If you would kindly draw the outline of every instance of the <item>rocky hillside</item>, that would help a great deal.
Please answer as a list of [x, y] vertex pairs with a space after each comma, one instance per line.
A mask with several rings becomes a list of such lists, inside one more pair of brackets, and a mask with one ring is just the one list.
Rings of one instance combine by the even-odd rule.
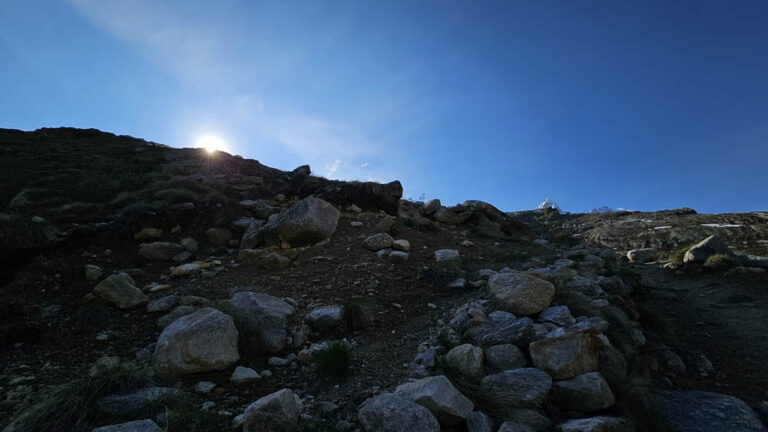
[[[749, 335], [766, 330], [766, 273], [761, 259], [740, 254], [763, 254], [764, 215], [696, 215], [686, 211], [639, 214], [562, 215], [537, 212], [508, 215], [487, 203], [471, 200], [455, 206], [402, 200], [401, 184], [347, 183], [312, 176], [308, 165], [286, 172], [228, 154], [179, 149], [93, 130], [44, 129], [33, 132], [0, 130], [0, 237], [3, 268], [0, 329], [0, 427], [4, 431], [458, 431], [474, 432], [766, 431], [761, 421], [767, 396], [755, 386], [768, 376], [765, 345], [740, 336], [739, 317], [750, 317]], [[695, 295], [705, 315], [693, 318], [678, 296]], [[658, 229], [643, 242], [634, 238], [664, 222], [688, 237]], [[750, 227], [734, 237], [704, 222]], [[671, 249], [708, 237], [710, 228], [721, 234], [670, 256]], [[728, 349], [746, 360], [733, 362]], [[719, 296], [713, 308], [708, 296]]]

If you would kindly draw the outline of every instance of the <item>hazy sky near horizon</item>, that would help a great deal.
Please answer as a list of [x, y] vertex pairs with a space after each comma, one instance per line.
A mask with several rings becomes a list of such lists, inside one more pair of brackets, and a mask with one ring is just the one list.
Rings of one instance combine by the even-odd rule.
[[478, 198], [505, 210], [530, 209], [549, 196], [567, 211], [586, 211], [603, 205], [645, 210], [690, 206], [702, 212], [768, 210], [768, 2], [762, 1], [458, 1], [316, 1], [0, 0], [0, 127], [28, 130], [56, 126], [91, 127], [180, 147], [191, 147], [202, 134], [222, 137], [231, 152], [286, 170], [308, 162], [314, 173], [332, 178], [386, 181], [401, 179], [407, 197], [441, 198], [446, 205]]

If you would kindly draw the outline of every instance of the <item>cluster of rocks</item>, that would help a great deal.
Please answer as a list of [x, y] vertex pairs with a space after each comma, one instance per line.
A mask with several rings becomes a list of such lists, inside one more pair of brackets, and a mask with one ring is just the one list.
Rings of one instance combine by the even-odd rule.
[[436, 228], [441, 225], [466, 227], [470, 234], [499, 239], [529, 239], [533, 238], [533, 232], [528, 225], [515, 221], [489, 203], [476, 200], [468, 200], [461, 204], [450, 207], [443, 206], [439, 199], [432, 199], [425, 203], [402, 201], [398, 211], [398, 217], [404, 220], [406, 224], [422, 229]]
[[[768, 257], [751, 255], [740, 255], [733, 252], [723, 239], [716, 235], [711, 235], [684, 250], [680, 264], [688, 269], [706, 267], [713, 267], [717, 270], [727, 270], [732, 274], [751, 275], [764, 274], [768, 269]], [[626, 254], [626, 258], [631, 262], [641, 264], [656, 260], [661, 252], [654, 248], [630, 249]], [[670, 262], [664, 265], [669, 268], [674, 268], [678, 263]], [[722, 258], [721, 262], [713, 263], [709, 260], [713, 258]]]

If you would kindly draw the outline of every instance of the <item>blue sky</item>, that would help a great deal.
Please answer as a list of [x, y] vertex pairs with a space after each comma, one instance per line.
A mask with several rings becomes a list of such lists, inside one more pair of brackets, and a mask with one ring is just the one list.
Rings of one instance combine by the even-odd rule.
[[47, 126], [91, 127], [188, 148], [203, 134], [220, 135], [230, 151], [285, 170], [308, 162], [315, 173], [333, 178], [403, 182], [406, 197], [436, 197], [449, 204], [480, 198], [504, 210], [529, 209], [550, 196], [566, 210], [583, 211], [603, 205], [648, 210], [689, 206], [703, 212], [768, 210], [768, 3], [763, 1], [477, 1], [218, 1], [2, 0], [0, 8], [0, 127], [30, 130]]

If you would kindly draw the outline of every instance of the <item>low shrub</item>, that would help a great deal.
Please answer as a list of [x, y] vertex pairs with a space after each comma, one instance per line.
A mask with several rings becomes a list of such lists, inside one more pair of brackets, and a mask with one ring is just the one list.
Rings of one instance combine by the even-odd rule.
[[720, 254], [715, 254], [708, 257], [703, 266], [709, 270], [718, 271], [726, 271], [734, 267], [741, 265], [741, 261], [736, 257], [732, 255]]
[[352, 359], [351, 347], [343, 340], [334, 341], [328, 342], [326, 347], [315, 352], [314, 357], [320, 371], [324, 374], [333, 377], [341, 377], [348, 374]]

